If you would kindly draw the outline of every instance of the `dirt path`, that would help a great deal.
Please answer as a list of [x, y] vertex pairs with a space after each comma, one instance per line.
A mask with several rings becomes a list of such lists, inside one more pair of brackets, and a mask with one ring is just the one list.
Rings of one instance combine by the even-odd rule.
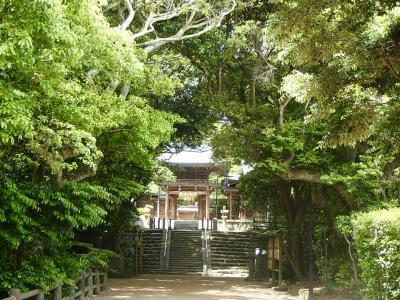
[[196, 300], [200, 299], [215, 300], [293, 300], [297, 298], [288, 296], [285, 292], [276, 292], [263, 286], [263, 283], [247, 282], [241, 279], [219, 279], [221, 278], [212, 279], [199, 276], [183, 276], [161, 275], [145, 275], [140, 277], [128, 279], [110, 279], [109, 283], [110, 289], [108, 292], [96, 298], [99, 300], [129, 300], [127, 299], [150, 300], [154, 299], [161, 300], [179, 299]]

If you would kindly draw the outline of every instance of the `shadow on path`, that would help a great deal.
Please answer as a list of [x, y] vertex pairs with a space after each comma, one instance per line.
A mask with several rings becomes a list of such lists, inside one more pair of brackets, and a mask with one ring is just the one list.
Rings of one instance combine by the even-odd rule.
[[198, 276], [154, 275], [145, 275], [139, 277], [127, 279], [110, 279], [109, 283], [110, 289], [106, 294], [96, 297], [99, 300], [113, 300], [136, 299], [142, 300], [159, 299], [163, 300], [176, 299], [184, 299], [191, 300], [195, 299], [222, 300], [284, 300], [298, 299], [298, 298], [290, 296], [283, 292], [276, 292], [269, 288], [265, 288], [263, 283], [247, 282], [242, 279], [232, 279], [210, 278]]

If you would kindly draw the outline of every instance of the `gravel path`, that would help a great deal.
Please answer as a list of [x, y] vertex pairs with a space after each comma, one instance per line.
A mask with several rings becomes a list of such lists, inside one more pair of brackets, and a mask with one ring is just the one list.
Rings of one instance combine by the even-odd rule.
[[247, 282], [242, 279], [225, 279], [217, 278], [213, 279], [199, 276], [184, 276], [162, 275], [145, 275], [139, 277], [127, 279], [110, 279], [109, 284], [110, 290], [100, 296], [95, 297], [99, 300], [126, 300], [130, 299], [147, 300], [153, 299], [162, 300], [178, 299], [193, 300], [205, 299], [211, 300], [293, 300], [298, 298], [289, 296], [283, 292], [277, 292], [263, 286], [263, 283], [253, 282]]

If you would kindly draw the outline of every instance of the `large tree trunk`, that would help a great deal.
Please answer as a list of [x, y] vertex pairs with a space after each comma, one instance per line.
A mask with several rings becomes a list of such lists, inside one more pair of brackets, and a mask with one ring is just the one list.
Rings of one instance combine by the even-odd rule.
[[[301, 256], [303, 248], [302, 241], [303, 240], [301, 235], [304, 222], [304, 218], [306, 206], [303, 198], [300, 192], [295, 190], [293, 185], [283, 181], [278, 181], [278, 188], [282, 206], [286, 213], [287, 225], [287, 230], [288, 234], [286, 251], [288, 256], [288, 260], [295, 276], [298, 281], [304, 279], [302, 256]], [[291, 193], [292, 187], [294, 191]]]

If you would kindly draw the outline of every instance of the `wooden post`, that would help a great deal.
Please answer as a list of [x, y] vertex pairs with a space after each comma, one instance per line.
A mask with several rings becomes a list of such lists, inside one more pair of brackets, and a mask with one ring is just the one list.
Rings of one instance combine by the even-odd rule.
[[171, 210], [170, 219], [174, 220], [175, 218], [176, 220], [177, 201], [177, 197], [175, 197], [175, 195], [171, 197]]
[[103, 286], [103, 290], [106, 291], [108, 290], [108, 273], [106, 272], [104, 273]]
[[205, 219], [208, 220], [209, 218], [209, 189], [207, 186], [207, 191], [205, 199]]
[[81, 273], [81, 278], [79, 282], [79, 291], [81, 291], [82, 292], [79, 297], [79, 300], [84, 300], [85, 298], [85, 273]]
[[218, 227], [218, 220], [219, 219], [215, 218], [213, 220], [212, 230], [213, 230], [217, 231]]
[[70, 299], [74, 300], [75, 298], [75, 288], [74, 286], [70, 286], [69, 289], [70, 295]]
[[[138, 273], [138, 269], [139, 255], [139, 232], [140, 231], [136, 230], [135, 239], [135, 262], [134, 267], [135, 275], [139, 274]], [[94, 281], [95, 283], [96, 281], [96, 277]]]
[[283, 260], [283, 255], [282, 250], [283, 252], [282, 238], [283, 237], [279, 236], [279, 259], [279, 271], [278, 284], [281, 285], [282, 281], [282, 273], [283, 265], [282, 258]]
[[53, 294], [53, 300], [61, 300], [62, 298], [62, 284], [60, 284], [54, 289]]
[[157, 200], [157, 215], [156, 215], [159, 220], [160, 216], [160, 188], [159, 188]]
[[9, 293], [10, 296], [14, 296], [16, 299], [17, 300], [21, 300], [21, 294], [19, 289], [11, 289]]
[[232, 220], [232, 194], [230, 190], [228, 196], [229, 194], [229, 219]]
[[94, 284], [95, 286], [95, 294], [100, 294], [101, 291], [100, 286], [100, 281], [99, 274], [98, 270], [95, 270]]
[[44, 300], [44, 294], [42, 290], [40, 290], [40, 291], [36, 298], [38, 300]]
[[164, 218], [166, 221], [166, 225], [168, 224], [169, 214], [169, 195], [168, 186], [166, 186], [165, 204], [165, 214]]
[[204, 209], [203, 200], [202, 198], [198, 196], [197, 199], [197, 209], [199, 213], [199, 220], [205, 219], [204, 218]]
[[272, 282], [275, 283], [276, 279], [276, 270], [275, 253], [275, 239], [273, 236], [272, 241]]
[[91, 269], [89, 270], [88, 285], [89, 288], [88, 293], [88, 297], [93, 297], [93, 274]]

